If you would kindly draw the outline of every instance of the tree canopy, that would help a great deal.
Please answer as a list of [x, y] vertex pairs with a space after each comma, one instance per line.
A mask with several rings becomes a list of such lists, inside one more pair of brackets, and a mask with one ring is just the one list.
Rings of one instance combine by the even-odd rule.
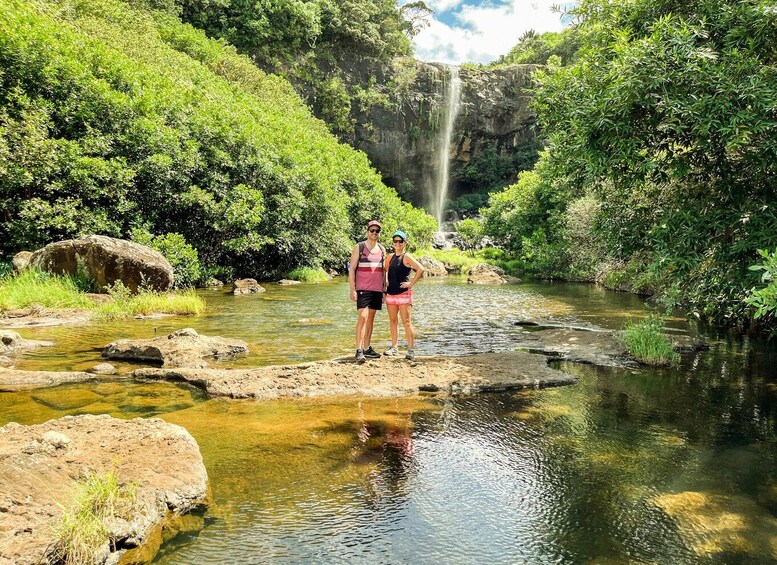
[[324, 123], [314, 118], [286, 80], [266, 74], [224, 42], [207, 39], [204, 33], [182, 23], [170, 10], [152, 11], [115, 0], [38, 1], [4, 0], [0, 3], [0, 200], [0, 254], [38, 247], [56, 239], [95, 233], [122, 237], [139, 228], [153, 234], [178, 233], [196, 247], [204, 264], [228, 266], [256, 276], [295, 267], [339, 264], [369, 217], [381, 217], [388, 226], [402, 227], [420, 241], [428, 240], [436, 227], [432, 218], [398, 199], [394, 190], [383, 185], [365, 155], [337, 142]]
[[[584, 0], [575, 8], [582, 45], [575, 64], [550, 68], [539, 73], [535, 105], [541, 126], [550, 139], [550, 148], [539, 171], [541, 186], [552, 187], [560, 196], [553, 199], [547, 218], [569, 217], [570, 204], [591, 196], [598, 201], [590, 229], [606, 254], [598, 259], [626, 263], [637, 260], [655, 288], [686, 303], [697, 315], [718, 321], [737, 321], [746, 316], [745, 296], [754, 280], [746, 268], [756, 260], [758, 248], [773, 248], [777, 238], [775, 185], [777, 142], [777, 12], [772, 1], [750, 0], [731, 2], [724, 0]], [[569, 249], [568, 231], [546, 230], [553, 240]], [[504, 208], [506, 198], [500, 195], [493, 203]], [[523, 209], [522, 200], [515, 199], [513, 207]]]

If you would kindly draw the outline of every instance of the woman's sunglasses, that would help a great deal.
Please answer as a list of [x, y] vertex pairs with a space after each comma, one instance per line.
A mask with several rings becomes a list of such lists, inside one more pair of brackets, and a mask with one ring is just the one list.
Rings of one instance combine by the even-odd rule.
[[395, 244], [403, 244], [404, 242], [404, 240], [399, 239], [395, 239], [391, 241]]
[[381, 231], [381, 229], [377, 228], [379, 229], [369, 229], [368, 231], [371, 233], [380, 233]]

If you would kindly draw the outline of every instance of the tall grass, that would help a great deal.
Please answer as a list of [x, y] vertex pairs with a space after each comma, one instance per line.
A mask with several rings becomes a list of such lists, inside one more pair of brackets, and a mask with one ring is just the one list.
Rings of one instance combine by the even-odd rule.
[[55, 529], [55, 536], [57, 551], [57, 558], [68, 565], [90, 565], [98, 562], [97, 557], [102, 547], [107, 543], [111, 543], [110, 534], [105, 525], [105, 519], [115, 517], [129, 519], [134, 510], [137, 490], [134, 484], [124, 486], [120, 484], [114, 472], [102, 473], [101, 474], [90, 472], [78, 483], [76, 496], [71, 507], [65, 510], [61, 521]]
[[665, 322], [661, 319], [649, 316], [641, 322], [627, 324], [621, 335], [621, 339], [631, 356], [643, 364], [654, 366], [664, 366], [676, 364], [679, 360], [679, 354], [674, 350], [670, 341], [663, 332]]
[[0, 277], [0, 310], [27, 308], [36, 304], [44, 308], [77, 308], [95, 310], [95, 317], [104, 320], [113, 320], [130, 318], [137, 315], [148, 315], [156, 313], [187, 315], [200, 314], [205, 308], [205, 302], [192, 291], [165, 293], [144, 291], [134, 295], [119, 282], [108, 292], [112, 301], [97, 305], [80, 290], [84, 285], [73, 278], [60, 276], [33, 270], [25, 270], [18, 274], [11, 274]]
[[299, 267], [288, 273], [287, 278], [304, 282], [311, 282], [315, 283], [328, 281], [330, 277], [322, 268]]
[[96, 318], [109, 321], [129, 318], [139, 315], [148, 315], [158, 313], [163, 313], [179, 315], [196, 315], [205, 310], [205, 302], [191, 290], [174, 293], [162, 293], [150, 291], [142, 291], [137, 294], [133, 294], [118, 281], [109, 291], [112, 300], [98, 306], [95, 314]]
[[450, 265], [457, 267], [460, 272], [465, 273], [474, 266], [478, 264], [486, 263], [500, 267], [508, 274], [513, 275], [517, 275], [521, 273], [523, 266], [523, 262], [519, 260], [509, 258], [502, 250], [494, 248], [487, 248], [475, 251], [474, 255], [458, 249], [441, 250], [425, 248], [412, 252], [415, 258], [426, 255]]
[[79, 289], [77, 282], [72, 278], [59, 276], [35, 270], [25, 270], [17, 274], [6, 274], [0, 278], [0, 309], [27, 308], [34, 304], [47, 308], [91, 308], [95, 306]]

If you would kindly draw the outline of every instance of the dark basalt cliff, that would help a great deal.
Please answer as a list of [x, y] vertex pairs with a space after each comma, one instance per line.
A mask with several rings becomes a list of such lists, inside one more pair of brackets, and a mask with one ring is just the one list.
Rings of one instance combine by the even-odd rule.
[[[392, 104], [374, 105], [357, 115], [356, 133], [352, 142], [355, 147], [364, 151], [389, 185], [399, 188], [401, 194], [424, 206], [426, 189], [436, 182], [439, 166], [440, 131], [448, 108], [447, 98], [451, 73], [449, 66], [406, 59], [390, 73], [379, 79]], [[456, 181], [462, 168], [492, 148], [498, 156], [508, 158], [521, 147], [535, 140], [535, 116], [529, 108], [531, 75], [536, 65], [515, 65], [493, 70], [460, 68], [461, 92], [459, 110], [454, 126], [450, 150], [452, 195], [456, 194]]]

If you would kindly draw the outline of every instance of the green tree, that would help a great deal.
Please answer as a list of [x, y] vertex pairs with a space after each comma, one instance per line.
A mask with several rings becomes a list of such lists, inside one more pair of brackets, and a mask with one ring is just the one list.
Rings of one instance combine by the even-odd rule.
[[454, 226], [460, 238], [465, 249], [473, 256], [476, 248], [481, 242], [483, 235], [483, 230], [481, 222], [473, 218], [469, 218], [457, 222]]
[[664, 283], [662, 290], [680, 298], [696, 315], [720, 322], [739, 322], [748, 314], [743, 299], [754, 278], [748, 270], [759, 248], [774, 248], [777, 231], [774, 189], [777, 172], [773, 164], [777, 155], [777, 65], [777, 13], [770, 2], [747, 0], [734, 3], [723, 0], [649, 0], [624, 1], [583, 0], [575, 10], [582, 44], [576, 64], [539, 72], [535, 106], [540, 123], [550, 139], [549, 163], [540, 174], [545, 185], [561, 185], [568, 201], [592, 193], [601, 204], [595, 228], [615, 261], [627, 261], [639, 253], [649, 256], [648, 266]]

